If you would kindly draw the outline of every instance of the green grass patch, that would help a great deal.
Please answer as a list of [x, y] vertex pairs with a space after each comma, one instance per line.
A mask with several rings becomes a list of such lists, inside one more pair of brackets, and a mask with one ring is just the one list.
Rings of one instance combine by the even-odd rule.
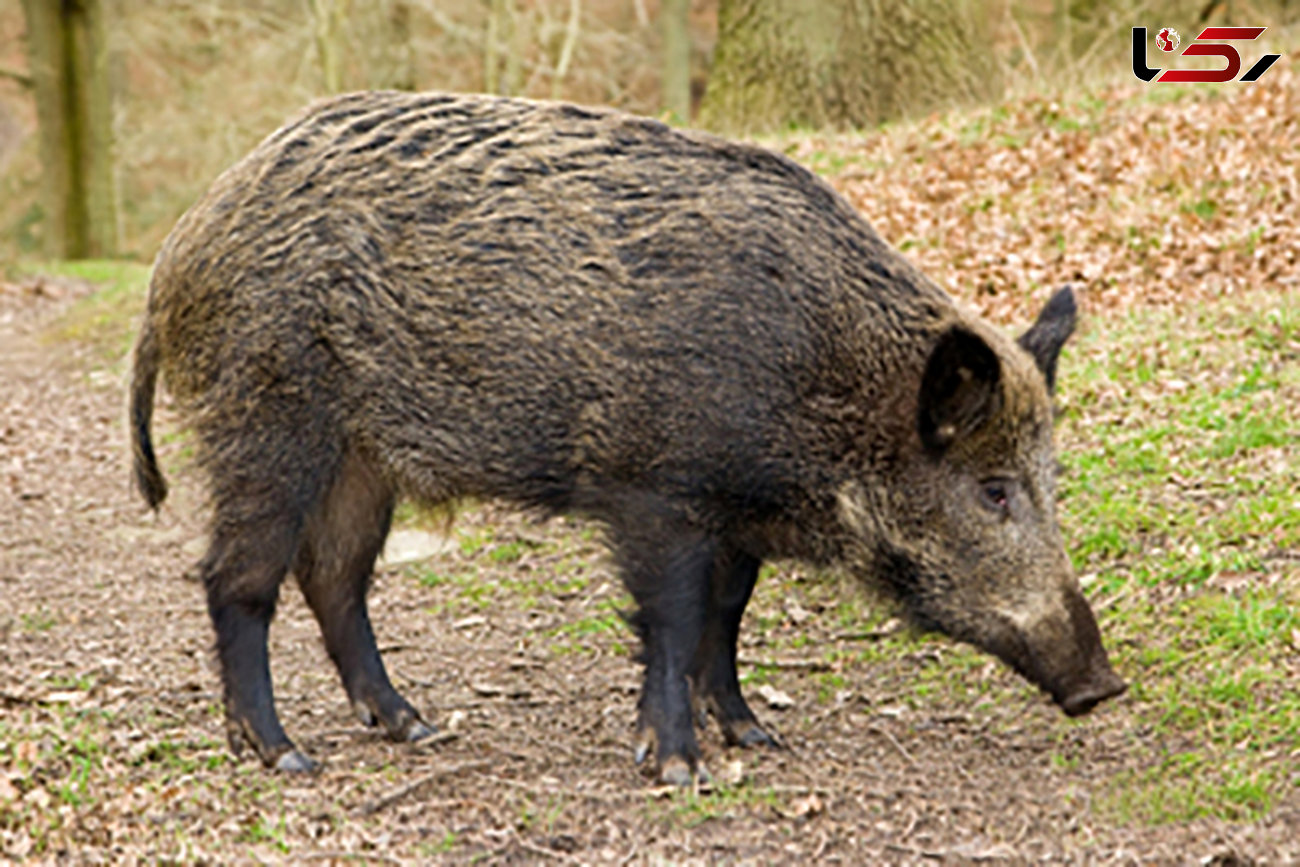
[[711, 791], [701, 792], [685, 789], [675, 794], [666, 802], [647, 799], [647, 810], [651, 816], [674, 826], [697, 827], [710, 821], [741, 817], [749, 815], [764, 815], [780, 809], [789, 798], [769, 788], [753, 786], [746, 781], [738, 785], [715, 788]]
[[144, 308], [151, 267], [136, 263], [115, 261], [87, 260], [81, 261], [48, 263], [30, 268], [30, 272], [87, 281], [97, 287], [91, 294], [77, 301], [49, 327], [45, 337], [50, 343], [73, 342], [91, 347], [102, 363], [111, 364], [121, 362], [130, 351]]
[[634, 636], [620, 612], [627, 607], [627, 600], [619, 599], [599, 602], [595, 613], [557, 626], [546, 631], [549, 641], [549, 647], [552, 654], [561, 656], [594, 652], [598, 643], [605, 651], [620, 655], [628, 654], [627, 642]]
[[1246, 770], [1220, 767], [1218, 759], [1198, 752], [1185, 752], [1171, 755], [1154, 767], [1143, 771], [1126, 771], [1116, 777], [1098, 803], [1098, 808], [1124, 823], [1160, 824], [1191, 821], [1203, 817], [1218, 817], [1233, 821], [1252, 821], [1266, 814], [1273, 804], [1283, 782], [1275, 772], [1261, 768]]
[[1241, 822], [1260, 817], [1295, 783], [1283, 773], [1287, 757], [1300, 741], [1300, 700], [1294, 690], [1292, 668], [1300, 626], [1300, 571], [1288, 555], [1300, 541], [1300, 465], [1294, 450], [1300, 431], [1300, 366], [1294, 358], [1300, 319], [1296, 300], [1284, 293], [1260, 292], [1191, 309], [1144, 311], [1140, 316], [1108, 318], [1080, 337], [1062, 364], [1060, 453], [1063, 524], [1077, 570], [1092, 577], [1092, 596], [1107, 603], [1101, 626], [1121, 671], [1133, 681], [1128, 703], [1136, 728], [1147, 731], [1154, 764], [1148, 770], [1123, 772], [1110, 780], [1098, 805], [1111, 817], [1123, 822], [1164, 823], [1210, 816]]
[[24, 632], [33, 633], [48, 632], [58, 625], [59, 621], [56, 615], [42, 607], [34, 612], [25, 612], [20, 615], [21, 628]]

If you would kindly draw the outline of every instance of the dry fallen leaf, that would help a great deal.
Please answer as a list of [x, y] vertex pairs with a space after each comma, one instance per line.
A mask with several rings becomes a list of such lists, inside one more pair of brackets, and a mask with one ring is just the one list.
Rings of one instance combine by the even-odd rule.
[[796, 819], [810, 817], [823, 812], [825, 806], [821, 798], [814, 792], [809, 792], [794, 799], [788, 808], [777, 807], [776, 811], [785, 818]]
[[716, 777], [719, 783], [728, 786], [733, 786], [738, 785], [743, 781], [745, 774], [745, 769], [743, 761], [739, 759], [733, 759], [726, 763]]
[[[0, 763], [0, 859], [132, 861], [426, 860], [463, 861], [681, 862], [695, 859], [854, 863], [873, 851], [901, 860], [1008, 860], [1023, 852], [1066, 861], [1083, 839], [1094, 852], [1202, 852], [1208, 819], [1114, 828], [1103, 814], [1072, 809], [1080, 786], [1131, 770], [1138, 778], [1167, 744], [1139, 727], [1150, 706], [1133, 697], [1095, 720], [1065, 724], [994, 661], [968, 673], [995, 701], [949, 717], [956, 693], [905, 704], [921, 655], [888, 651], [868, 666], [855, 652], [904, 628], [896, 619], [871, 629], [841, 624], [815, 574], [791, 570], [753, 609], [814, 641], [841, 642], [832, 671], [854, 685], [811, 707], [820, 684], [763, 629], [744, 629], [742, 651], [784, 670], [780, 681], [800, 690], [799, 713], [769, 710], [805, 748], [793, 754], [721, 754], [719, 788], [736, 778], [760, 797], [696, 799], [677, 787], [663, 787], [667, 809], [646, 810], [623, 743], [641, 688], [625, 632], [585, 635], [578, 653], [553, 653], [552, 630], [621, 604], [617, 583], [592, 538], [569, 539], [583, 524], [567, 522], [520, 562], [474, 561], [494, 605], [472, 616], [455, 581], [427, 588], [400, 570], [387, 569], [370, 597], [413, 704], [428, 711], [452, 701], [448, 727], [474, 734], [435, 751], [389, 744], [348, 719], [311, 614], [296, 592], [285, 592], [273, 635], [288, 727], [328, 768], [306, 785], [270, 781], [252, 757], [232, 761], [222, 741], [219, 685], [203, 593], [180, 579], [208, 546], [192, 506], [195, 484], [184, 438], [158, 443], [175, 466], [176, 500], [146, 521], [124, 483], [118, 377], [68, 358], [47, 370], [54, 348], [15, 357], [12, 310], [54, 311], [30, 299], [61, 294], [71, 302], [84, 290], [33, 284], [0, 294], [0, 463], [0, 532], [5, 609], [0, 615]], [[1255, 85], [1214, 90], [1215, 97], [1151, 101], [1161, 89], [1117, 88], [1074, 116], [1073, 98], [1013, 100], [1007, 106], [844, 137], [826, 149], [848, 167], [831, 179], [921, 268], [998, 322], [1024, 321], [1059, 282], [1081, 282], [1082, 327], [1102, 330], [1118, 321], [1099, 312], [1160, 305], [1193, 319], [1202, 302], [1262, 286], [1287, 304], [1300, 288], [1296, 170], [1300, 69], [1291, 58]], [[1079, 430], [1149, 428], [1156, 402], [1229, 388], [1215, 370], [1182, 369], [1155, 332], [1132, 363], [1154, 372], [1150, 383], [1109, 376], [1111, 341], [1072, 341], [1072, 370], [1098, 369], [1090, 401], [1067, 389], [1057, 397]], [[1202, 585], [1203, 589], [1296, 587], [1295, 536], [1283, 498], [1242, 521], [1243, 548]], [[1206, 330], [1198, 354], [1240, 342], [1266, 342], [1265, 379], [1300, 359], [1288, 306], [1257, 332]], [[1274, 815], [1222, 824], [1262, 863], [1292, 863], [1295, 844], [1283, 790]], [[1172, 453], [1168, 496], [1207, 516], [1246, 505]], [[1300, 679], [1300, 630], [1282, 620], [1275, 684], [1262, 684], [1257, 700], [1270, 701]], [[1078, 732], [1078, 769], [1037, 773], [1047, 732]], [[1283, 445], [1261, 448], [1250, 472], [1288, 477], [1296, 472], [1290, 422]], [[1157, 526], [1146, 543], [1153, 556], [1196, 558], [1199, 531], [1182, 538]], [[571, 568], [575, 576], [522, 607], [511, 582]], [[1258, 392], [1240, 407], [1270, 417], [1291, 412], [1293, 388]], [[411, 785], [401, 803], [361, 823], [350, 818], [350, 805]], [[455, 695], [480, 678], [501, 692], [514, 682], [534, 689], [533, 702]], [[1143, 682], [1203, 677], [1193, 668], [1164, 673], [1138, 664], [1143, 647], [1121, 650]], [[1157, 611], [1199, 589], [1163, 584], [1135, 591]], [[1289, 744], [1259, 754], [1261, 767], [1295, 767], [1300, 751]], [[525, 524], [475, 505], [464, 519], [508, 528]], [[92, 675], [112, 682], [76, 698], [67, 683]], [[1104, 569], [1090, 562], [1092, 593], [1110, 601]], [[901, 754], [911, 767], [882, 786], [879, 757], [890, 768]], [[982, 834], [1001, 828], [1018, 834], [1016, 845], [992, 844]], [[456, 547], [441, 566], [448, 575], [466, 566]], [[1225, 445], [1225, 432], [1207, 429], [1204, 445]], [[0, 13], [0, 33], [19, 25], [13, 13]], [[1233, 751], [1204, 743], [1211, 760]], [[985, 125], [971, 137], [961, 127], [974, 119]], [[1113, 571], [1126, 580], [1133, 559]]]
[[21, 794], [17, 787], [13, 785], [8, 776], [0, 776], [0, 803], [5, 803], [18, 800]]
[[17, 760], [31, 764], [36, 762], [39, 756], [39, 744], [35, 741], [23, 741], [16, 745], [14, 749], [14, 755]]
[[787, 600], [784, 605], [785, 612], [792, 622], [797, 625], [803, 625], [808, 619], [812, 617], [812, 613], [805, 608], [796, 600], [792, 598]]
[[48, 809], [52, 801], [52, 797], [44, 787], [38, 786], [31, 790], [23, 797], [23, 801], [39, 810], [44, 810]]
[[758, 688], [757, 692], [767, 703], [771, 707], [775, 709], [784, 709], [792, 707], [795, 703], [792, 697], [786, 693], [768, 684], [763, 684]]

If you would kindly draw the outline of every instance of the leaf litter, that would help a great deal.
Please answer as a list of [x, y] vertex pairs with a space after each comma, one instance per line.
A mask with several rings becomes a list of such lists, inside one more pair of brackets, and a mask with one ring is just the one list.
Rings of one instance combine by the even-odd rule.
[[[201, 499], [180, 440], [160, 445], [175, 493], [159, 517], [147, 516], [128, 488], [119, 375], [88, 377], [101, 358], [74, 345], [54, 349], [38, 341], [39, 330], [85, 290], [54, 280], [0, 291], [0, 587], [0, 858], [74, 860], [664, 863], [688, 861], [827, 863], [1032, 860], [1109, 863], [1285, 863], [1300, 860], [1300, 779], [1283, 788], [1265, 813], [1236, 821], [1207, 813], [1148, 825], [1097, 808], [1116, 780], [1149, 774], [1176, 743], [1195, 744], [1196, 729], [1162, 731], [1141, 694], [1079, 721], [1066, 721], [1013, 676], [978, 656], [929, 639], [919, 644], [833, 579], [766, 577], [746, 622], [741, 651], [747, 693], [777, 697], [781, 712], [754, 703], [789, 747], [776, 753], [729, 751], [712, 728], [701, 738], [706, 761], [722, 769], [712, 789], [653, 798], [649, 779], [630, 762], [637, 677], [631, 638], [614, 613], [625, 602], [588, 526], [566, 519], [543, 525], [488, 505], [467, 511], [453, 532], [468, 543], [437, 550], [428, 561], [384, 567], [372, 595], [374, 618], [393, 678], [417, 706], [457, 736], [425, 749], [388, 744], [352, 719], [305, 605], [287, 588], [272, 636], [273, 671], [286, 727], [327, 767], [312, 780], [282, 779], [227, 754], [202, 589], [184, 578], [204, 535], [193, 511]], [[801, 137], [786, 148], [809, 166], [830, 152], [844, 165], [829, 177], [889, 240], [960, 297], [1001, 322], [1025, 321], [1053, 286], [1080, 285], [1088, 331], [1109, 328], [1142, 308], [1190, 309], [1261, 291], [1292, 305], [1297, 288], [1300, 106], [1294, 60], [1253, 87], [1185, 93], [1166, 102], [1135, 86], [1078, 96], [1036, 97], [857, 137]], [[1068, 437], [1084, 444], [1098, 427], [1148, 424], [1126, 408], [1133, 385], [1092, 380], [1087, 404], [1067, 400]], [[1138, 386], [1138, 398], [1159, 409], [1164, 395], [1213, 385], [1214, 369], [1169, 363], [1170, 377]], [[1221, 511], [1235, 495], [1173, 476], [1167, 496]], [[1266, 579], [1294, 589], [1300, 564], [1288, 546]], [[1295, 470], [1294, 440], [1261, 458], [1258, 472]], [[1101, 337], [1074, 350], [1073, 365], [1119, 350]], [[1097, 591], [1120, 561], [1105, 559], [1090, 578]], [[1281, 331], [1278, 359], [1295, 364], [1296, 348]], [[1296, 763], [1295, 744], [1278, 744], [1278, 762]], [[1203, 340], [1235, 339], [1206, 329]]]

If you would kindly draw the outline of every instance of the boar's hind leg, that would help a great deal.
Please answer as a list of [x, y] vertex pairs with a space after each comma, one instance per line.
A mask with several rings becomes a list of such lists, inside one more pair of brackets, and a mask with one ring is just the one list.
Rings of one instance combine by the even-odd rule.
[[352, 706], [366, 725], [382, 724], [392, 740], [413, 741], [433, 734], [435, 730], [423, 722], [413, 707], [392, 687], [378, 651], [367, 608], [366, 598], [374, 565], [389, 531], [394, 502], [392, 490], [362, 456], [350, 451], [325, 497], [307, 519], [305, 536], [294, 567], [295, 575], [322, 631], [325, 646], [338, 671]]
[[762, 728], [741, 694], [736, 669], [737, 642], [742, 618], [758, 576], [760, 560], [738, 552], [721, 554], [713, 565], [708, 612], [701, 641], [696, 652], [692, 670], [693, 696], [702, 716], [710, 712], [718, 722], [728, 744], [746, 746], [777, 746], [777, 741]]
[[318, 486], [314, 473], [300, 471], [298, 463], [303, 447], [298, 441], [299, 431], [277, 432], [257, 419], [213, 418], [202, 431], [213, 488], [213, 526], [211, 544], [199, 567], [216, 636], [216, 647], [222, 677], [227, 733], [232, 751], [238, 754], [245, 742], [253, 747], [266, 766], [296, 772], [315, 770], [315, 763], [294, 748], [275, 711], [266, 640], [282, 582], [290, 566], [302, 534], [304, 514]]
[[658, 544], [644, 537], [631, 545], [624, 539], [619, 546], [626, 584], [639, 609], [628, 619], [643, 641], [644, 681], [639, 705], [637, 763], [643, 762], [655, 744], [660, 780], [670, 784], [689, 785], [698, 770], [703, 776], [699, 750], [692, 723], [688, 674], [702, 631], [707, 601], [710, 573], [717, 546], [708, 539], [666, 533]]
[[209, 611], [214, 627], [223, 685], [227, 732], [232, 751], [239, 755], [245, 742], [252, 746], [266, 766], [292, 771], [311, 771], [315, 765], [293, 747], [282, 727], [274, 707], [267, 650], [267, 633], [275, 610], [279, 586], [289, 564], [283, 552], [291, 547], [296, 532], [286, 521], [273, 519], [258, 526], [253, 523], [220, 526], [200, 567], [208, 598]]

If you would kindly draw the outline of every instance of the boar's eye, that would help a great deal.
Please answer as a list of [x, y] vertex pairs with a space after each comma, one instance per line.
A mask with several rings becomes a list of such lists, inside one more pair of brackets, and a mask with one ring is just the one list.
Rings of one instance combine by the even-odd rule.
[[1009, 515], [1013, 481], [1006, 479], [997, 478], [986, 480], [980, 483], [980, 496], [981, 504], [986, 508], [1001, 515]]

